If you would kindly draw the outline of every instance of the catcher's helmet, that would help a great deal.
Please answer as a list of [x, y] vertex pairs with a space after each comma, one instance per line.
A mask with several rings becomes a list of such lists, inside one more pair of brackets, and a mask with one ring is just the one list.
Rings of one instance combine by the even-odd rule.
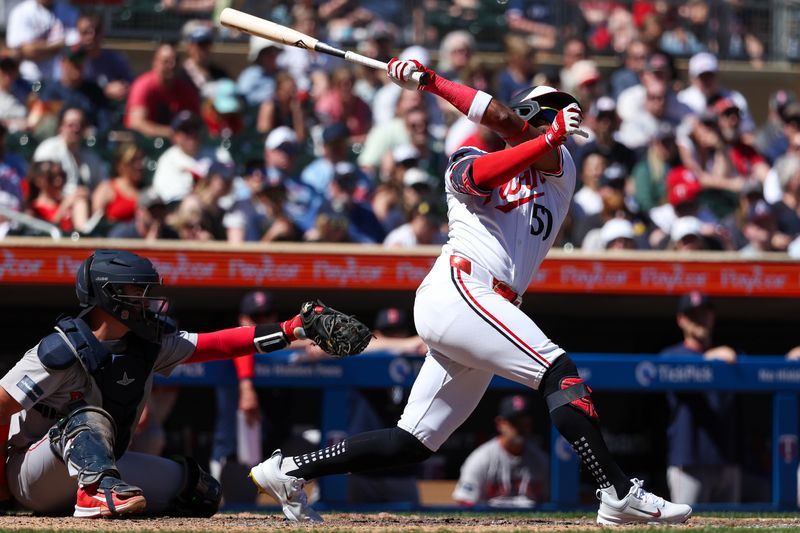
[[150, 260], [128, 251], [120, 250], [97, 250], [80, 265], [76, 278], [76, 292], [79, 302], [85, 313], [95, 307], [102, 309], [130, 328], [137, 335], [153, 342], [160, 341], [163, 330], [167, 299], [149, 294], [153, 286], [163, 285], [161, 278]]
[[518, 115], [532, 125], [551, 124], [560, 110], [578, 101], [571, 95], [548, 86], [540, 85], [521, 90], [512, 97], [509, 107]]

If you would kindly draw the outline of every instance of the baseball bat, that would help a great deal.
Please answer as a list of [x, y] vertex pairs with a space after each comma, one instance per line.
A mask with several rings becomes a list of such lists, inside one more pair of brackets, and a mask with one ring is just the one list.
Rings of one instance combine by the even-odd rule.
[[[387, 63], [364, 56], [355, 52], [342, 50], [329, 45], [315, 38], [288, 27], [243, 12], [232, 8], [224, 8], [220, 14], [219, 21], [223, 26], [235, 29], [276, 42], [299, 48], [311, 50], [341, 58], [347, 61], [379, 70], [387, 70]], [[428, 76], [422, 72], [414, 72], [411, 77], [421, 85], [426, 84]]]

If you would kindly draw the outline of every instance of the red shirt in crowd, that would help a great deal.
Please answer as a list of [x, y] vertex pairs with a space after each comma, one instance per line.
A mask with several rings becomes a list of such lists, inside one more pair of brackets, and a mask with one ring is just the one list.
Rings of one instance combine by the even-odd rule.
[[130, 127], [129, 119], [131, 110], [140, 107], [147, 108], [147, 119], [160, 124], [169, 125], [173, 117], [180, 111], [187, 110], [198, 113], [200, 109], [200, 100], [195, 87], [188, 81], [177, 78], [173, 81], [171, 86], [163, 86], [153, 71], [148, 71], [140, 76], [132, 83], [127, 102], [125, 116], [125, 126]]

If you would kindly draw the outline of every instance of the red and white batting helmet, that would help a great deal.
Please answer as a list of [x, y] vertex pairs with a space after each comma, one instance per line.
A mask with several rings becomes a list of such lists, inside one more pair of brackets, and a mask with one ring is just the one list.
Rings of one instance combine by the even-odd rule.
[[542, 124], [551, 124], [560, 110], [578, 101], [572, 95], [557, 90], [551, 87], [542, 85], [528, 88], [518, 92], [512, 98], [509, 106], [519, 116], [533, 125]]

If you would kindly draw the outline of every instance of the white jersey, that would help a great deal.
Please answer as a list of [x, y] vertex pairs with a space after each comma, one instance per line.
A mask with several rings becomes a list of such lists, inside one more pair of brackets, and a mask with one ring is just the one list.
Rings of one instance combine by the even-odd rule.
[[490, 191], [481, 190], [472, 180], [472, 162], [486, 152], [473, 147], [463, 147], [451, 155], [445, 176], [449, 225], [449, 239], [443, 250], [444, 254], [455, 254], [463, 256], [491, 272], [495, 278], [508, 284], [519, 294], [524, 293], [551, 247], [569, 208], [576, 184], [576, 172], [574, 163], [567, 149], [562, 146], [559, 150], [562, 170], [554, 175], [529, 168], [505, 184]]
[[536, 502], [541, 502], [547, 498], [547, 488], [549, 479], [548, 456], [532, 443], [527, 441], [522, 454], [518, 456], [511, 454], [502, 447], [498, 438], [496, 437], [477, 448], [470, 454], [462, 466], [458, 483], [453, 493], [453, 500], [470, 504], [485, 503], [494, 498], [502, 498], [525, 497]]
[[[100, 390], [80, 364], [76, 363], [63, 370], [51, 370], [44, 367], [37, 354], [38, 344], [24, 354], [18, 363], [0, 380], [0, 386], [24, 408], [12, 418], [9, 443], [12, 447], [25, 448], [45, 435], [57, 419], [68, 413], [70, 405], [80, 402], [93, 406], [102, 407], [103, 401]], [[150, 392], [154, 372], [168, 377], [174, 368], [194, 353], [197, 341], [197, 334], [182, 331], [172, 335], [164, 335], [152, 372], [149, 376], [131, 430], [132, 435]], [[129, 357], [133, 355], [112, 356], [112, 366], [114, 357]], [[121, 380], [130, 379], [125, 375], [119, 375]]]

